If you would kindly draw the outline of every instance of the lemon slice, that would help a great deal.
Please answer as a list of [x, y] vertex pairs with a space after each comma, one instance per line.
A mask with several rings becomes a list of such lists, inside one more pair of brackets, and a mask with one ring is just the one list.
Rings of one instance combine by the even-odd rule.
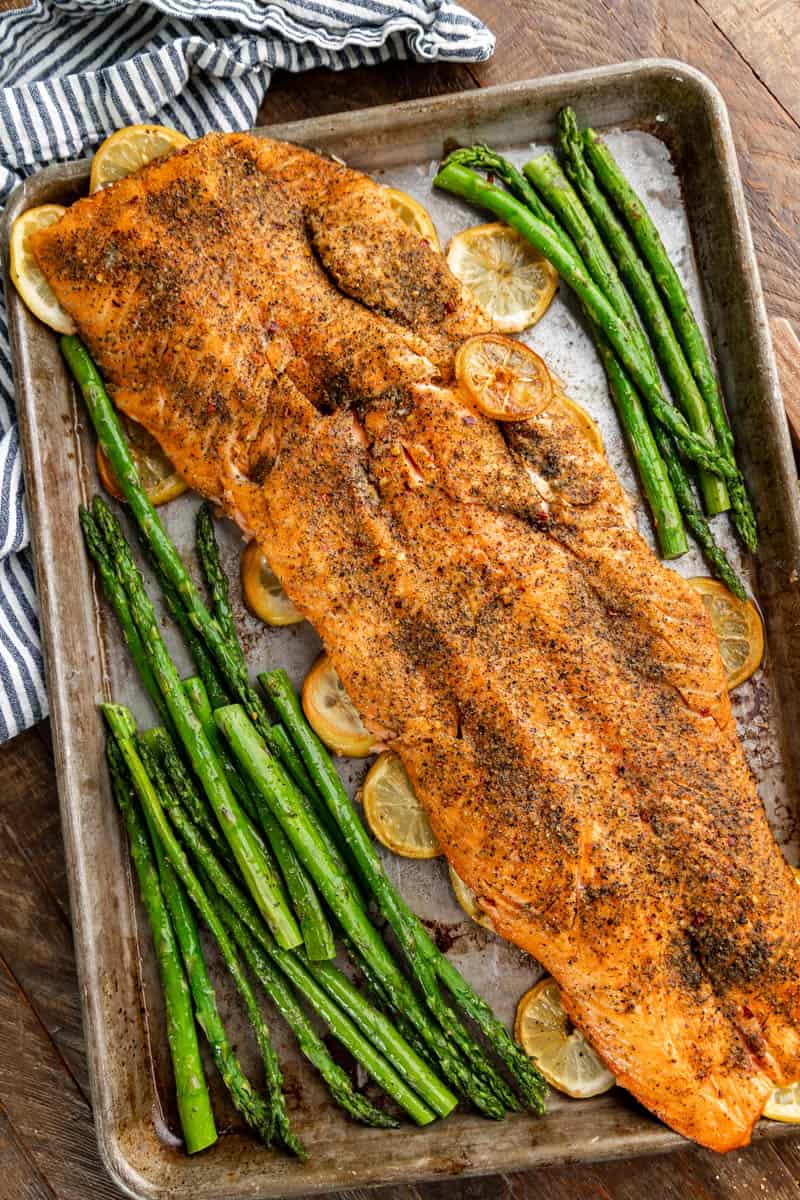
[[468, 916], [476, 923], [493, 932], [495, 928], [491, 918], [478, 906], [475, 894], [458, 875], [450, 865], [449, 872], [451, 883], [456, 900]]
[[554, 383], [553, 388], [554, 399], [569, 415], [591, 445], [599, 453], [604, 454], [605, 450], [601, 432], [598, 425], [586, 410], [580, 405], [564, 393], [560, 386]]
[[400, 758], [393, 751], [384, 751], [370, 769], [363, 784], [362, 797], [365, 817], [372, 832], [383, 845], [398, 854], [408, 858], [425, 859], [437, 857], [441, 852], [427, 815], [417, 799]]
[[[187, 491], [187, 486], [153, 437], [142, 425], [119, 412], [120, 420], [126, 433], [130, 450], [139, 474], [140, 481], [151, 503], [156, 506], [162, 505]], [[107, 456], [98, 442], [96, 449], [96, 460], [100, 480], [107, 492], [120, 501], [124, 501], [124, 495], [119, 485]]]
[[553, 394], [552, 380], [548, 368], [540, 356], [523, 344], [498, 334], [482, 334], [470, 338], [461, 345], [455, 358], [455, 372], [459, 384], [465, 388], [483, 413], [494, 420], [511, 421], [528, 419], [543, 411], [550, 404]]
[[762, 1114], [763, 1117], [770, 1120], [793, 1124], [800, 1124], [800, 1081], [782, 1088], [778, 1088], [773, 1091], [766, 1104]]
[[440, 251], [441, 247], [435, 227], [427, 210], [412, 196], [398, 189], [387, 187], [385, 190], [390, 206], [403, 223], [429, 242], [434, 249]]
[[74, 322], [60, 305], [48, 282], [35, 261], [29, 242], [32, 234], [51, 225], [60, 219], [66, 211], [62, 205], [46, 204], [28, 210], [16, 219], [12, 227], [10, 239], [10, 274], [17, 291], [28, 308], [39, 319], [59, 333], [70, 334], [76, 332]]
[[271, 626], [282, 627], [299, 623], [304, 620], [303, 616], [286, 594], [264, 555], [255, 541], [251, 541], [244, 550], [241, 561], [241, 577], [243, 596], [249, 610], [258, 618]]
[[731, 691], [751, 677], [761, 664], [764, 653], [764, 627], [760, 614], [752, 601], [741, 601], [717, 580], [707, 577], [695, 577], [687, 581], [699, 592], [709, 614], [714, 631], [719, 639], [720, 651], [727, 675], [728, 687]]
[[356, 758], [367, 757], [372, 751], [375, 738], [366, 728], [342, 684], [328, 656], [324, 654], [317, 659], [306, 678], [302, 690], [302, 704], [306, 717], [314, 730], [327, 747], [337, 754]]
[[571, 1023], [561, 1004], [558, 985], [552, 978], [546, 977], [526, 993], [518, 1004], [515, 1022], [515, 1037], [526, 1052], [535, 1062], [544, 1077], [553, 1087], [574, 1098], [583, 1099], [601, 1094], [614, 1086], [615, 1080], [583, 1036]]
[[468, 229], [454, 236], [447, 247], [446, 259], [451, 271], [469, 290], [492, 319], [496, 328], [504, 332], [519, 332], [535, 324], [549, 307], [558, 283], [558, 275], [554, 267], [536, 251], [524, 237], [503, 223], [492, 223]]
[[139, 124], [122, 128], [104, 140], [94, 154], [90, 177], [90, 191], [94, 192], [131, 174], [156, 159], [187, 145], [190, 139], [178, 131], [161, 125]]

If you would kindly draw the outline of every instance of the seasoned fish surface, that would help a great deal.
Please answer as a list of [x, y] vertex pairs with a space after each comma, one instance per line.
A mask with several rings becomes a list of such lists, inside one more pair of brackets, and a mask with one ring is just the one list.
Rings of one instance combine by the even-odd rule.
[[121, 408], [152, 431], [190, 485], [216, 500], [258, 541], [294, 603], [314, 624], [364, 721], [399, 752], [447, 856], [505, 937], [532, 953], [557, 979], [568, 1011], [624, 1086], [673, 1128], [717, 1150], [744, 1145], [773, 1086], [800, 1078], [800, 892], [774, 841], [735, 733], [719, 652], [702, 603], [689, 586], [657, 561], [635, 530], [624, 494], [605, 460], [588, 445], [557, 400], [530, 422], [500, 427], [484, 419], [452, 382], [454, 349], [490, 323], [431, 248], [396, 219], [373, 181], [296, 147], [240, 135], [213, 135], [72, 207], [60, 222], [35, 236], [34, 251], [60, 302], [75, 320]]

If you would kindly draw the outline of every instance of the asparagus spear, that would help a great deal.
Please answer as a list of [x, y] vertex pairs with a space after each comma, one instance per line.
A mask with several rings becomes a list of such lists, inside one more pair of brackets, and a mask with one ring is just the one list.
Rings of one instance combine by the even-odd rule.
[[[542, 155], [526, 164], [524, 169], [527, 179], [537, 187], [546, 201], [562, 220], [576, 242], [579, 251], [590, 273], [618, 313], [627, 323], [650, 370], [654, 386], [659, 386], [658, 371], [651, 347], [641, 328], [634, 305], [620, 278], [616, 265], [577, 194], [551, 155]], [[664, 312], [665, 323], [654, 321], [648, 324], [675, 398], [693, 430], [713, 444], [716, 440], [706, 406], [675, 340], [671, 335], [668, 318]], [[706, 471], [700, 471], [700, 484], [708, 512], [713, 515], [727, 510], [730, 506], [727, 489], [723, 480]], [[673, 346], [678, 352], [677, 357], [672, 354]]]
[[270, 748], [300, 789], [307, 797], [320, 821], [324, 825], [331, 837], [335, 839], [335, 831], [332, 826], [329, 815], [321, 801], [300, 757], [282, 725], [276, 722], [271, 727], [271, 735]]
[[[274, 837], [280, 844], [280, 850], [273, 844], [273, 848], [283, 870], [284, 862], [294, 875], [298, 869], [291, 865], [294, 857], [290, 847], [279, 828], [242, 779], [230, 757], [213, 719], [213, 708], [223, 707], [229, 701], [218, 685], [210, 691], [202, 675], [184, 680], [183, 686], [190, 703], [217, 755], [232, 789], [252, 821], [261, 824], [271, 843]], [[272, 753], [285, 762], [295, 781], [307, 797], [314, 794], [313, 785], [285, 732], [279, 724], [269, 726], [268, 744]], [[204, 539], [211, 539], [213, 550], [207, 548], [206, 553], [215, 554], [218, 563], [218, 550], [212, 527], [211, 532], [204, 530]], [[239, 641], [235, 639], [238, 654], [243, 654]], [[329, 958], [333, 954], [320, 955]]]
[[[251, 935], [242, 921], [218, 894], [214, 902], [221, 919], [235, 940], [252, 973], [260, 982], [291, 1028], [302, 1053], [320, 1073], [334, 1101], [355, 1120], [377, 1128], [395, 1128], [398, 1123], [394, 1118], [378, 1109], [354, 1089], [349, 1077], [334, 1061], [282, 975], [274, 967], [267, 954]], [[351, 1044], [357, 1043], [364, 1056], [370, 1060], [377, 1057], [371, 1046], [362, 1039], [353, 1025]], [[326, 1006], [323, 999], [322, 1008], [327, 1007], [333, 1023], [342, 1032], [347, 1018], [341, 1013], [332, 1014], [332, 1006]], [[391, 1067], [384, 1061], [370, 1073], [374, 1079], [385, 1065], [391, 1072]], [[426, 1110], [427, 1119], [433, 1119], [433, 1114]], [[211, 889], [206, 881], [206, 890], [210, 895]]]
[[[671, 481], [673, 489], [685, 519], [702, 550], [714, 574], [726, 584], [734, 594], [742, 600], [746, 599], [746, 593], [742, 583], [728, 559], [724, 550], [717, 542], [696, 500], [690, 483], [674, 447], [669, 433], [656, 422], [653, 432]], [[607, 342], [595, 331], [595, 343], [605, 368], [611, 392], [619, 409], [630, 404], [636, 395], [627, 376]]]
[[217, 671], [214, 660], [206, 647], [205, 643], [190, 619], [177, 590], [171, 583], [152, 553], [151, 548], [146, 538], [140, 535], [139, 542], [156, 577], [169, 613], [177, 625], [188, 648], [196, 670], [215, 706], [219, 707], [230, 702], [230, 696], [226, 691]]
[[[271, 1042], [269, 1031], [261, 1012], [255, 995], [236, 955], [234, 945], [227, 936], [224, 924], [220, 923], [215, 912], [215, 923], [208, 923], [206, 912], [214, 910], [202, 884], [200, 883], [207, 911], [203, 912], [205, 918], [244, 1005], [264, 1066], [274, 1130], [285, 1147], [302, 1158], [306, 1157], [302, 1144], [291, 1130], [283, 1090], [283, 1079], [279, 1063]], [[139, 743], [140, 756], [163, 811], [176, 808], [177, 800], [156, 756], [141, 737]], [[166, 855], [166, 844], [153, 823], [150, 830], [154, 839], [161, 843], [161, 853]], [[221, 929], [224, 935], [222, 940], [218, 937]], [[180, 848], [173, 836], [173, 844]], [[174, 870], [170, 862], [167, 869]], [[188, 867], [188, 858], [183, 860]]]
[[[390, 883], [379, 858], [342, 785], [328, 752], [306, 721], [297, 696], [285, 671], [277, 670], [258, 676], [279, 714], [354, 856], [362, 879], [403, 946], [410, 965], [416, 974], [420, 963], [431, 964], [462, 1008], [477, 1024], [513, 1077], [521, 1098], [534, 1112], [543, 1113], [546, 1085], [533, 1063], [516, 1044], [488, 1007], [437, 949], [422, 925]], [[361, 944], [356, 940], [359, 953], [363, 955]], [[385, 987], [385, 977], [379, 972], [379, 976]], [[429, 1046], [424, 1030], [420, 1030]]]
[[231, 788], [251, 822], [257, 825], [258, 819], [254, 799], [228, 753], [227, 747], [220, 735], [213, 718], [212, 704], [207, 690], [200, 676], [189, 676], [182, 681], [183, 690], [209, 741], [225, 774]]
[[458, 149], [449, 154], [444, 165], [454, 164], [467, 168], [480, 170], [502, 181], [508, 189], [538, 220], [547, 225], [563, 247], [565, 253], [578, 256], [578, 247], [550, 210], [542, 201], [523, 173], [508, 160], [483, 143], [476, 143], [471, 146]]
[[[343, 929], [382, 980], [393, 1004], [408, 1016], [431, 1048], [448, 1078], [486, 1115], [498, 1118], [503, 1115], [508, 1088], [500, 1078], [485, 1079], [492, 1070], [479, 1047], [472, 1042], [432, 986], [424, 965], [414, 960], [415, 969], [425, 992], [425, 997], [441, 1028], [435, 1028], [388, 952], [382, 940], [356, 898], [350, 879], [342, 874], [328, 853], [315, 822], [306, 809], [295, 787], [276, 762], [266, 753], [257, 732], [241, 706], [234, 705], [215, 711], [215, 719], [227, 738], [238, 761], [255, 786], [261, 790], [330, 907], [335, 911]], [[469, 1067], [457, 1052], [462, 1049], [469, 1058]]]
[[[247, 816], [264, 834], [277, 862], [301, 930], [303, 942], [311, 959], [316, 960], [335, 958], [335, 945], [330, 925], [311, 881], [299, 862], [291, 844], [261, 797], [248, 789], [232, 762], [214, 721], [207, 694], [200, 679], [195, 677], [184, 681], [183, 688], [200, 722], [232, 790], [237, 796]], [[163, 746], [163, 751], [168, 772], [174, 778], [182, 772], [182, 766], [171, 746]]]
[[619, 168], [608, 148], [594, 130], [586, 129], [583, 135], [584, 150], [597, 179], [626, 221], [661, 293], [694, 377], [704, 400], [721, 449], [733, 471], [728, 477], [735, 523], [747, 547], [754, 552], [757, 548], [757, 530], [755, 517], [742, 475], [736, 466], [734, 440], [702, 333], [696, 320], [679, 277], [671, 262], [658, 232], [644, 205]]
[[[205, 501], [198, 511], [196, 521], [196, 543], [203, 573], [212, 596], [215, 616], [232, 653], [241, 665], [243, 673], [246, 679], [247, 667], [243, 649], [240, 642], [231, 605], [228, 582], [223, 570], [210, 506]], [[256, 722], [272, 753], [281, 759], [300, 788], [310, 799], [314, 797], [313, 785], [299, 757], [282, 729], [279, 725], [270, 726], [268, 731]], [[228, 701], [208, 688], [212, 710], [222, 706]]]
[[123, 632], [123, 636], [141, 680], [160, 718], [165, 725], [170, 725], [170, 717], [162, 695], [151, 669], [145, 649], [131, 614], [126, 595], [117, 577], [112, 563], [108, 555], [102, 535], [90, 511], [81, 505], [79, 509], [79, 519], [88, 551], [97, 568], [106, 598], [114, 610]]
[[[312, 783], [307, 791], [299, 782], [298, 777], [289, 764], [290, 754], [302, 762], [293, 744], [280, 723], [271, 725], [274, 741], [270, 748], [277, 752], [276, 757], [296, 784], [308, 802], [307, 806], [317, 820], [320, 835], [323, 839], [329, 852], [343, 873], [353, 872], [354, 865], [346, 845], [342, 841], [326, 807]], [[351, 880], [363, 906], [366, 910], [367, 905], [355, 880]]]
[[235, 865], [235, 860], [215, 818], [212, 811], [200, 799], [191, 783], [183, 763], [178, 756], [172, 738], [164, 727], [154, 727], [141, 735], [141, 739], [161, 760], [168, 751], [170, 756], [168, 773], [176, 791], [195, 821], [202, 827], [206, 835], [214, 846], [216, 853], [229, 865]]
[[355, 945], [346, 937], [342, 937], [349, 956], [359, 973], [374, 1006], [382, 1013], [391, 1019], [395, 1028], [413, 1049], [423, 1062], [429, 1063], [429, 1053], [416, 1031], [404, 1014], [393, 1011], [390, 1000], [379, 978], [360, 954]]
[[[365, 1000], [346, 976], [330, 963], [313, 963], [300, 951], [283, 951], [278, 947], [251, 901], [220, 862], [200, 831], [184, 811], [179, 808], [169, 812], [178, 834], [219, 895], [245, 928], [325, 1020], [338, 1038], [397, 1102], [420, 1124], [433, 1119], [433, 1110], [443, 1116], [452, 1111], [457, 1099], [442, 1083], [427, 1064], [397, 1031], [391, 1022]], [[376, 1048], [386, 1061], [391, 1062], [399, 1080], [374, 1058]], [[427, 1107], [424, 1111], [419, 1102], [420, 1096]], [[349, 1025], [351, 1021], [356, 1030], [355, 1035]], [[364, 1036], [368, 1039], [366, 1046], [362, 1044]]]
[[126, 592], [131, 612], [177, 734], [201, 782], [250, 891], [280, 943], [287, 947], [296, 946], [303, 939], [289, 907], [279, 878], [266, 858], [226, 780], [203, 730], [182, 690], [181, 682], [161, 636], [154, 611], [127, 543], [116, 519], [102, 499], [96, 496], [93, 506], [93, 514], [103, 534], [118, 577]]
[[165, 897], [180, 945], [181, 952], [189, 979], [198, 1022], [203, 1030], [216, 1067], [234, 1105], [247, 1124], [265, 1144], [269, 1146], [274, 1122], [270, 1110], [249, 1081], [230, 1045], [219, 1011], [213, 985], [204, 960], [199, 932], [193, 910], [180, 883], [173, 873], [171, 881], [165, 883]]
[[314, 786], [300, 758], [282, 726], [278, 722], [270, 726], [270, 736], [265, 739], [271, 751], [281, 762], [299, 788], [306, 796], [317, 812], [322, 811]]
[[590, 322], [591, 332], [608, 374], [608, 363], [612, 360], [621, 385], [616, 387], [609, 383], [611, 395], [638, 471], [644, 493], [650, 508], [661, 554], [667, 559], [680, 557], [688, 549], [678, 496], [664, 451], [670, 449], [670, 436], [656, 421], [651, 428], [636, 392], [607, 342], [597, 328]]
[[175, 1081], [178, 1111], [186, 1149], [191, 1154], [207, 1148], [217, 1140], [217, 1133], [200, 1056], [190, 988], [184, 972], [179, 949], [163, 896], [146, 829], [141, 819], [130, 786], [124, 761], [116, 741], [109, 738], [107, 750], [113, 794], [125, 822], [131, 856], [139, 882], [140, 891], [149, 922], [158, 965], [166, 1013], [166, 1027]]
[[537, 219], [510, 194], [486, 182], [473, 171], [453, 163], [446, 163], [434, 179], [435, 185], [477, 206], [488, 209], [523, 235], [556, 267], [562, 277], [574, 290], [592, 318], [602, 329], [656, 418], [672, 432], [687, 457], [726, 479], [734, 478], [737, 471], [719, 449], [692, 431], [682, 414], [664, 401], [659, 388], [654, 387], [647, 364], [643, 359], [627, 327], [578, 259], [566, 250], [563, 243], [547, 225]]
[[196, 547], [203, 574], [208, 585], [212, 600], [213, 613], [223, 634], [227, 638], [231, 651], [238, 659], [241, 670], [246, 674], [247, 666], [239, 640], [230, 599], [228, 583], [221, 562], [210, 505], [205, 500], [196, 512]]
[[151, 756], [148, 764], [158, 783], [152, 779], [137, 749], [135, 723], [129, 710], [121, 705], [105, 703], [101, 708], [127, 766], [154, 839], [162, 848], [168, 865], [180, 881], [214, 937], [237, 989], [243, 1000], [256, 1036], [264, 1064], [270, 1104], [261, 1112], [254, 1110], [259, 1121], [259, 1131], [267, 1143], [271, 1142], [274, 1130], [278, 1132], [285, 1146], [300, 1157], [306, 1156], [302, 1145], [290, 1130], [285, 1105], [280, 1068], [269, 1038], [269, 1034], [248, 980], [242, 969], [234, 947], [191, 867], [166, 818], [159, 795], [167, 786]]

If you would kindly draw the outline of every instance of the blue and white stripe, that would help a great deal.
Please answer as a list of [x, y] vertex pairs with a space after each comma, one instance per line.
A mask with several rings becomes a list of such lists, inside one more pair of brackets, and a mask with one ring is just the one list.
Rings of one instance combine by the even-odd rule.
[[[336, 70], [397, 59], [481, 61], [491, 56], [495, 41], [486, 27], [452, 0], [180, 0], [34, 0], [28, 7], [0, 13], [0, 210], [15, 184], [44, 164], [83, 156], [119, 126], [153, 120], [179, 129], [192, 138], [214, 129], [246, 129], [252, 126], [275, 69], [297, 72], [322, 65]], [[27, 521], [4, 304], [0, 295], [0, 744], [45, 716], [47, 708]]]

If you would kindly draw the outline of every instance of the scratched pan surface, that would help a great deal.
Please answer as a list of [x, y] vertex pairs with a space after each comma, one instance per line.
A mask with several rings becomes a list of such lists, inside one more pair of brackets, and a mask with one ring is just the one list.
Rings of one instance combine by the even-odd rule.
[[[465, 1112], [421, 1131], [406, 1124], [396, 1132], [369, 1131], [344, 1120], [274, 1020], [293, 1118], [311, 1153], [306, 1166], [264, 1150], [244, 1134], [215, 1082], [215, 1105], [224, 1134], [213, 1151], [189, 1160], [179, 1149], [162, 1014], [150, 944], [133, 888], [120, 827], [110, 799], [96, 703], [111, 696], [129, 702], [144, 723], [153, 719], [84, 560], [75, 508], [97, 489], [93, 439], [68, 381], [53, 337], [31, 318], [8, 289], [59, 785], [98, 1137], [107, 1166], [121, 1186], [139, 1197], [283, 1197], [377, 1184], [660, 1151], [682, 1142], [617, 1089], [592, 1101], [576, 1102], [552, 1095], [546, 1118], [515, 1117], [498, 1126]], [[520, 163], [552, 139], [555, 112], [566, 101], [575, 105], [580, 119], [608, 131], [613, 149], [650, 206], [716, 347], [718, 368], [763, 532], [758, 562], [743, 562], [722, 518], [716, 524], [762, 605], [768, 627], [767, 667], [735, 695], [735, 715], [773, 827], [791, 862], [799, 860], [794, 830], [799, 773], [789, 734], [800, 726], [800, 521], [796, 484], [737, 167], [723, 102], [709, 81], [681, 64], [648, 61], [282, 126], [267, 132], [331, 153], [417, 195], [430, 208], [442, 239], [481, 219], [451, 198], [431, 194], [430, 181], [446, 140], [488, 140]], [[516, 1000], [541, 974], [535, 962], [469, 921], [452, 899], [443, 861], [416, 863], [386, 856], [389, 872], [447, 952], [504, 1019], [511, 1021]], [[564, 290], [528, 339], [601, 425], [610, 459], [631, 494], [638, 494], [601, 370]], [[251, 667], [282, 663], [299, 682], [320, 647], [310, 627], [268, 631], [241, 609], [238, 585], [239, 535], [225, 524], [222, 541]], [[11, 199], [5, 225], [27, 207], [47, 201], [70, 202], [86, 189], [87, 163], [53, 166], [28, 181]], [[258, 1073], [255, 1051], [231, 989], [215, 963], [221, 1009], [246, 1069]], [[182, 552], [191, 557], [194, 496], [169, 504], [164, 520]], [[706, 573], [699, 556], [689, 554], [675, 565], [684, 575]], [[357, 787], [366, 764], [341, 764], [350, 789]], [[762, 1122], [758, 1136], [777, 1134], [787, 1127]], [[167, 634], [182, 667], [189, 667], [171, 631]], [[639, 525], [649, 537], [648, 517], [639, 507]]]

